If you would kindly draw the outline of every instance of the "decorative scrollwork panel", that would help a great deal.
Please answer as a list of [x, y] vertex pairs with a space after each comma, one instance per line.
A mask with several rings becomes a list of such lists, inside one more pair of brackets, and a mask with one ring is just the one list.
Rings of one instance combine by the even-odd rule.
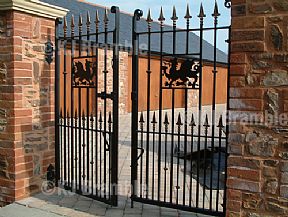
[[200, 70], [200, 62], [196, 60], [190, 60], [188, 59], [181, 63], [177, 58], [175, 58], [170, 61], [165, 61], [163, 66], [162, 67], [162, 76], [166, 78], [163, 86], [172, 88], [179, 87], [187, 88], [196, 89], [198, 85], [198, 81]]
[[76, 86], [95, 86], [95, 79], [97, 75], [97, 70], [96, 63], [92, 61], [90, 60], [92, 59], [74, 59], [73, 62], [72, 70], [73, 80], [73, 85]]

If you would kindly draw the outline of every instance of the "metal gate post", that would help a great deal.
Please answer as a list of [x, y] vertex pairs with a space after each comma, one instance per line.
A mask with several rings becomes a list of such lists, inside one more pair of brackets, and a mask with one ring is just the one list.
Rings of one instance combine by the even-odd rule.
[[111, 155], [110, 154], [112, 166], [111, 171], [111, 181], [112, 187], [111, 191], [112, 193], [111, 198], [111, 202], [113, 206], [117, 206], [118, 204], [118, 190], [117, 192], [118, 186], [118, 146], [119, 124], [119, 107], [118, 109], [119, 103], [119, 35], [120, 19], [119, 8], [115, 6], [114, 5], [111, 9], [111, 13], [115, 13], [115, 29], [113, 35], [113, 44], [114, 42], [113, 49], [113, 136], [112, 147], [110, 147]]
[[131, 207], [133, 207], [133, 199], [136, 195], [137, 189], [137, 164], [138, 132], [137, 133], [138, 125], [138, 79], [139, 57], [139, 36], [136, 32], [137, 23], [143, 15], [143, 11], [139, 9], [137, 9], [134, 13], [132, 29], [132, 38], [133, 42], [132, 55], [133, 59], [132, 60], [132, 91], [131, 95], [132, 105], [132, 127], [131, 156]]
[[60, 100], [60, 59], [59, 50], [60, 52], [59, 45], [59, 34], [59, 24], [63, 23], [62, 22], [61, 19], [57, 18], [55, 22], [55, 72], [55, 163], [56, 173], [55, 182], [55, 186], [58, 187], [58, 183], [60, 179], [60, 157], [59, 138], [60, 140], [59, 133], [59, 128]]

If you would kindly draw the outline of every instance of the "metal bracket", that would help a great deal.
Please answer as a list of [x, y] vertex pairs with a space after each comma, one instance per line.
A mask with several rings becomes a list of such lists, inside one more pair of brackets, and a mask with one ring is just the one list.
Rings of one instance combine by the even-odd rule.
[[55, 174], [55, 168], [51, 163], [47, 169], [47, 181], [48, 181], [52, 184], [53, 182], [54, 184], [56, 179]]
[[53, 43], [50, 40], [46, 42], [45, 45], [45, 58], [46, 62], [50, 65], [53, 61], [54, 47]]

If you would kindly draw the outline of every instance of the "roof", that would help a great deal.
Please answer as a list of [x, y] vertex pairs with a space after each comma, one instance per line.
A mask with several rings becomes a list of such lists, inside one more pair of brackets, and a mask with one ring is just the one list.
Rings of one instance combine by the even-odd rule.
[[[66, 8], [69, 10], [67, 17], [68, 27], [70, 24], [70, 18], [73, 13], [75, 17], [75, 21], [77, 21], [79, 14], [83, 14], [83, 23], [86, 23], [86, 14], [88, 10], [91, 16], [91, 23], [95, 18], [96, 10], [98, 10], [100, 19], [104, 17], [105, 7], [98, 5], [86, 2], [82, 0], [42, 0], [40, 1]], [[120, 17], [120, 43], [123, 47], [130, 48], [132, 47], [132, 20], [133, 16], [127, 13], [121, 12]], [[186, 49], [186, 32], [178, 32], [176, 35], [176, 54], [181, 54], [185, 53]], [[203, 60], [214, 61], [214, 48], [211, 44], [204, 40], [203, 41]], [[199, 53], [200, 38], [195, 34], [191, 32], [189, 40], [189, 53]], [[163, 43], [163, 52], [168, 53], [172, 52], [173, 37], [173, 33], [165, 33]], [[152, 34], [151, 39], [151, 51], [156, 52], [160, 52], [160, 34]], [[227, 54], [217, 48], [217, 62], [227, 63]], [[137, 31], [142, 32], [147, 32], [147, 22], [142, 18], [137, 25]], [[111, 31], [114, 27], [114, 14], [109, 14], [109, 28]], [[160, 30], [160, 26], [158, 22], [152, 22], [152, 30]], [[147, 37], [142, 36], [140, 39], [140, 49], [142, 44], [147, 45]], [[173, 28], [171, 26], [165, 25], [163, 30], [170, 30]], [[95, 32], [95, 25], [91, 25], [91, 32]], [[79, 33], [78, 32], [78, 28], [75, 28], [75, 34]], [[83, 34], [86, 30], [84, 24], [83, 26]], [[109, 42], [112, 43], [112, 42], [110, 37]], [[103, 25], [101, 25], [103, 31]], [[100, 29], [101, 32], [101, 26]]]

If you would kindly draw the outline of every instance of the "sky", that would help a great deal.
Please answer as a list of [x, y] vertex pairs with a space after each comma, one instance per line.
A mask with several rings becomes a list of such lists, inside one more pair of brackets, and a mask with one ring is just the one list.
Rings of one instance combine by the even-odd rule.
[[[203, 3], [204, 11], [207, 16], [205, 19], [205, 27], [213, 27], [214, 23], [213, 17], [210, 15], [213, 13], [215, 2], [215, 0], [164, 0], [101, 0], [86, 0], [86, 1], [94, 3], [105, 6], [109, 8], [114, 5], [118, 6], [122, 12], [127, 12], [133, 14], [135, 9], [141, 9], [144, 13], [145, 18], [150, 7], [151, 10], [152, 18], [157, 21], [160, 13], [161, 6], [163, 6], [164, 15], [166, 19], [166, 24], [172, 24], [172, 21], [168, 18], [171, 18], [173, 6], [175, 5], [179, 19], [176, 25], [180, 28], [186, 28], [186, 21], [183, 17], [185, 16], [187, 4], [188, 2], [190, 6], [190, 12], [193, 18], [191, 20], [191, 26], [198, 28], [199, 26], [199, 20], [197, 16], [199, 12], [201, 2]], [[229, 26], [231, 20], [230, 13], [230, 9], [225, 8], [224, 5], [225, 0], [218, 0], [219, 11], [221, 15], [219, 19], [219, 26]], [[219, 31], [219, 38], [217, 41], [217, 47], [221, 50], [227, 53], [228, 46], [225, 41], [228, 37], [227, 35], [227, 31]], [[208, 31], [204, 36], [205, 40], [206, 40], [213, 45], [213, 31]]]

